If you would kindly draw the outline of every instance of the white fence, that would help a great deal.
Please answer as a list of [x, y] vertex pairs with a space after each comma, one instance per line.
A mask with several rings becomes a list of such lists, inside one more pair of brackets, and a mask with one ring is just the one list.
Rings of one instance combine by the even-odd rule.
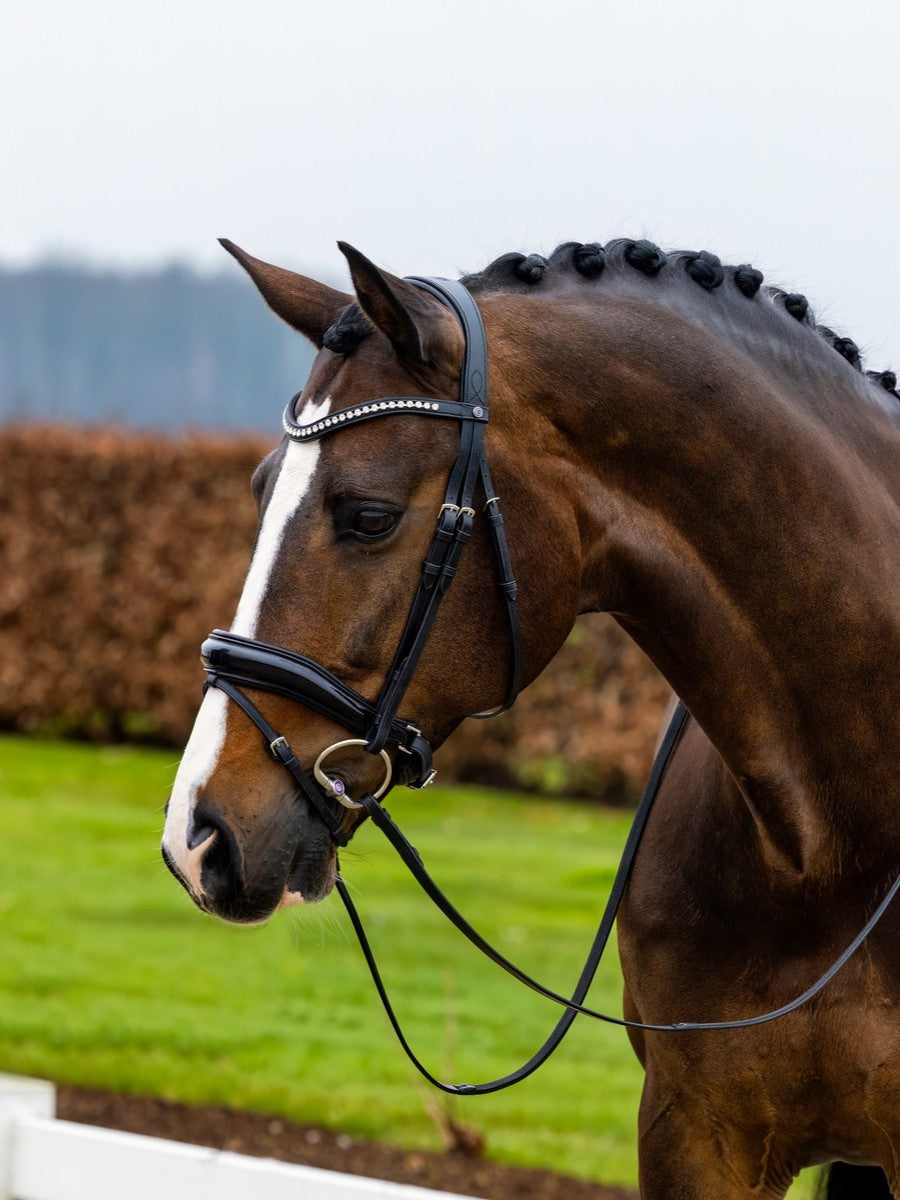
[[54, 1119], [55, 1090], [52, 1084], [36, 1080], [0, 1075], [0, 1200], [207, 1200], [381, 1200], [460, 1200], [449, 1194], [147, 1137]]

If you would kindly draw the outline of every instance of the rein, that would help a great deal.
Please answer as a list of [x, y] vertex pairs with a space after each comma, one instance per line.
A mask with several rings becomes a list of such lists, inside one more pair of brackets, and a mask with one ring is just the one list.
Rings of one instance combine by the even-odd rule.
[[[494, 711], [472, 714], [481, 720], [508, 710], [522, 687], [522, 643], [513, 575], [499, 499], [494, 492], [484, 447], [484, 432], [487, 421], [487, 348], [481, 315], [469, 292], [456, 281], [411, 277], [409, 281], [436, 297], [456, 314], [466, 338], [459, 401], [422, 397], [384, 397], [301, 426], [293, 413], [298, 395], [289, 402], [282, 417], [285, 436], [299, 442], [315, 440], [344, 427], [392, 414], [429, 416], [460, 421], [460, 444], [406, 622], [379, 696], [374, 705], [314, 660], [279, 647], [215, 629], [201, 646], [208, 687], [220, 688], [262, 732], [266, 751], [287, 769], [339, 848], [347, 845], [352, 835], [344, 831], [341, 809], [358, 809], [380, 829], [421, 888], [449, 921], [482, 953], [512, 977], [565, 1010], [540, 1048], [518, 1070], [481, 1084], [447, 1084], [436, 1078], [413, 1052], [398, 1021], [358, 912], [340, 873], [336, 883], [384, 1009], [402, 1047], [417, 1070], [436, 1087], [449, 1094], [478, 1095], [500, 1091], [528, 1077], [556, 1051], [578, 1014], [623, 1027], [659, 1032], [690, 1032], [749, 1028], [788, 1015], [812, 999], [837, 974], [873, 930], [900, 889], [899, 875], [864, 926], [829, 969], [799, 997], [772, 1011], [744, 1019], [713, 1022], [644, 1023], [604, 1014], [583, 1005], [607, 945], [640, 842], [668, 762], [689, 716], [680, 699], [652, 766], [596, 933], [572, 995], [568, 998], [542, 985], [494, 948], [463, 916], [428, 873], [423, 860], [380, 802], [395, 779], [417, 789], [433, 782], [432, 747], [417, 725], [397, 714], [473, 526], [475, 493], [480, 482], [494, 550], [498, 582], [508, 617], [512, 647], [510, 680], [505, 700]], [[301, 764], [288, 744], [244, 694], [242, 686], [278, 694], [319, 713], [355, 735], [326, 747], [310, 770]], [[382, 758], [386, 774], [380, 786], [357, 801], [347, 796], [344, 782], [327, 774], [323, 765], [332, 752], [352, 744]], [[386, 747], [398, 751], [396, 769]]]

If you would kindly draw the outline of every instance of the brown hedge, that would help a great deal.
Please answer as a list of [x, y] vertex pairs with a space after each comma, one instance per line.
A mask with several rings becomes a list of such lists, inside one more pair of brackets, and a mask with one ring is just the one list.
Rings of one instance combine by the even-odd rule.
[[[268, 446], [257, 438], [192, 436], [175, 439], [126, 432], [26, 427], [0, 431], [0, 728], [88, 737], [140, 740], [179, 745], [186, 739], [199, 698], [198, 645], [211, 626], [226, 623], [235, 609], [256, 524], [248, 477]], [[608, 618], [590, 617], [581, 621], [553, 664], [508, 715], [494, 722], [467, 722], [439, 754], [440, 776], [596, 796], [613, 801], [633, 798], [646, 772], [669, 689], [646, 659]]]

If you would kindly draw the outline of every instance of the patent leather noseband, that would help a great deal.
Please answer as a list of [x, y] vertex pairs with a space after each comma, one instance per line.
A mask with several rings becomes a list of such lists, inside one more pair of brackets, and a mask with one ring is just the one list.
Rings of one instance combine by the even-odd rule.
[[[351, 836], [344, 831], [341, 808], [361, 807], [347, 796], [342, 780], [305, 768], [294, 755], [286, 738], [275, 730], [239, 688], [246, 687], [262, 690], [290, 699], [342, 726], [356, 737], [337, 743], [342, 747], [348, 740], [368, 749], [370, 733], [377, 720], [377, 708], [315, 661], [285, 649], [215, 629], [201, 646], [201, 660], [206, 671], [208, 684], [225, 692], [261, 730], [267, 752], [292, 773], [302, 793], [325, 824], [335, 844], [345, 846]], [[387, 726], [385, 744], [397, 750], [402, 760], [395, 772], [391, 767], [387, 775], [411, 787], [425, 787], [434, 777], [431, 746], [413, 723], [395, 717]], [[319, 760], [337, 747], [332, 745], [319, 756]]]
[[[216, 629], [202, 645], [202, 658], [208, 686], [219, 688], [250, 718], [263, 735], [266, 750], [292, 774], [302, 795], [324, 823], [336, 845], [343, 848], [350, 838], [344, 827], [345, 809], [358, 809], [378, 826], [426, 894], [475, 947], [518, 981], [565, 1009], [542, 1046], [517, 1071], [481, 1084], [449, 1084], [438, 1080], [419, 1060], [407, 1042], [390, 1001], [358, 913], [344, 881], [338, 876], [337, 889], [347, 910], [386, 1013], [407, 1056], [426, 1079], [448, 1094], [478, 1095], [502, 1090], [529, 1076], [554, 1052], [579, 1014], [629, 1028], [675, 1033], [737, 1029], [760, 1025], [794, 1011], [818, 993], [861, 946], [900, 890], [899, 875], [864, 926], [829, 969], [799, 997], [768, 1013], [736, 1020], [712, 1022], [643, 1023], [603, 1014], [583, 1004], [607, 944], [639, 844], [666, 767], [688, 717], [680, 700], [658, 751], [591, 947], [571, 997], [565, 996], [539, 983], [498, 951], [465, 919], [430, 876], [421, 858], [380, 802], [395, 778], [411, 787], [425, 787], [434, 777], [431, 746], [415, 722], [397, 715], [443, 598], [451, 584], [480, 505], [489, 523], [499, 586], [509, 620], [512, 664], [506, 698], [497, 710], [473, 715], [486, 718], [508, 709], [522, 686], [522, 646], [513, 576], [499, 500], [492, 486], [483, 437], [488, 420], [486, 340], [478, 307], [463, 285], [453, 281], [414, 277], [408, 280], [447, 305], [459, 320], [466, 341], [458, 402], [432, 397], [383, 397], [321, 418], [307, 426], [297, 423], [294, 397], [285, 409], [282, 428], [289, 439], [304, 443], [371, 419], [409, 414], [459, 422], [459, 447], [407, 619], [379, 696], [372, 704], [314, 660], [281, 648]], [[354, 735], [324, 749], [311, 768], [300, 763], [285, 738], [272, 727], [241, 688], [266, 691], [292, 700], [323, 716]], [[349, 743], [381, 758], [387, 772], [381, 786], [357, 800], [348, 796], [343, 781], [324, 770], [328, 757]]]

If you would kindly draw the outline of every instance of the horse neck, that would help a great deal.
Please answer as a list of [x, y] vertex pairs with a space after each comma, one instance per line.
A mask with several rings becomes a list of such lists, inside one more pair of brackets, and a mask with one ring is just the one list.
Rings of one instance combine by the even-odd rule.
[[[726, 764], [759, 825], [788, 869], [804, 875], [818, 868], [831, 871], [852, 837], [857, 852], [866, 833], [881, 842], [897, 825], [896, 762], [900, 628], [897, 600], [900, 553], [897, 507], [879, 463], [895, 461], [900, 442], [872, 411], [867, 397], [836, 395], [830, 365], [812, 364], [800, 386], [780, 365], [760, 365], [742, 348], [686, 317], [631, 300], [533, 304], [515, 309], [516, 345], [529, 347], [524, 364], [501, 354], [500, 375], [516, 392], [516, 410], [556, 429], [561, 457], [577, 464], [578, 488], [566, 495], [576, 509], [582, 557], [582, 610], [609, 610], [647, 653], [685, 702]], [[851, 418], [840, 436], [818, 413], [838, 411], [843, 402]], [[831, 388], [827, 396], [801, 396], [810, 383]], [[500, 304], [499, 322], [510, 331], [513, 313]]]

